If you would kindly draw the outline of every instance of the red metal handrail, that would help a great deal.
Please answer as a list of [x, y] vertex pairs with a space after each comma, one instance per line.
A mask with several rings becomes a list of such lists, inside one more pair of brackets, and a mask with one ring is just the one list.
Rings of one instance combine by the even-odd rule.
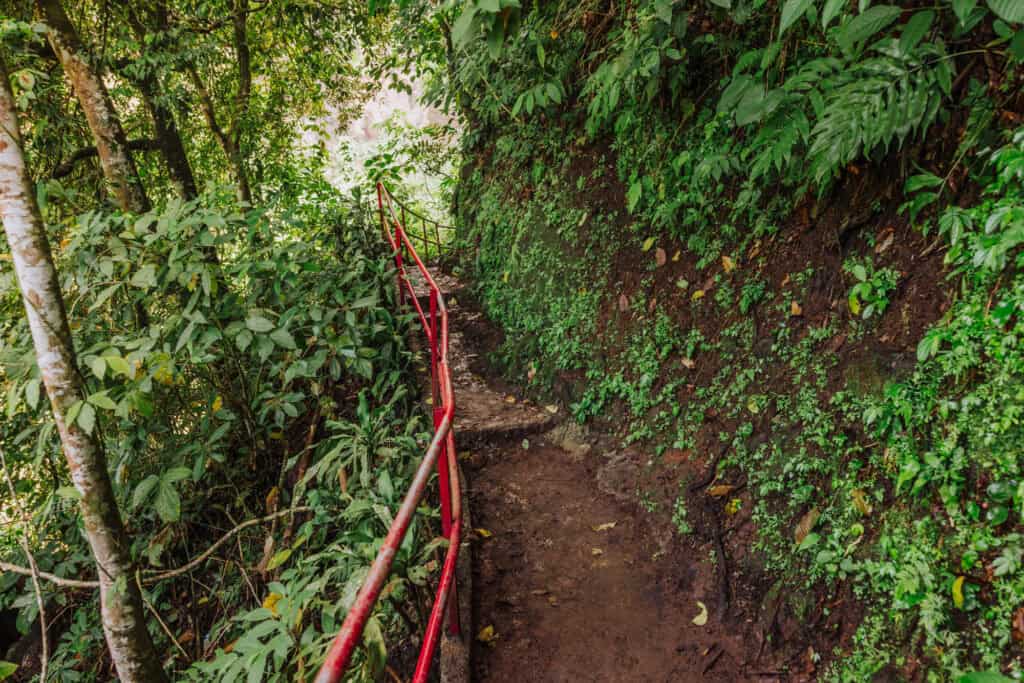
[[[425, 490], [435, 464], [438, 470], [442, 531], [449, 544], [440, 577], [436, 596], [424, 635], [412, 683], [425, 683], [438, 643], [446, 606], [448, 610], [449, 632], [456, 636], [459, 632], [455, 572], [462, 532], [461, 496], [454, 442], [453, 422], [455, 406], [448, 359], [448, 314], [443, 295], [416, 251], [394, 209], [391, 196], [382, 184], [377, 183], [378, 209], [382, 230], [393, 252], [397, 269], [399, 305], [404, 304], [407, 295], [418, 314], [430, 347], [434, 435], [381, 547], [316, 678], [316, 683], [335, 683], [341, 680], [390, 571], [391, 566]], [[405, 256], [410, 257], [427, 285], [429, 293], [429, 309], [425, 312], [408, 277], [405, 265]]]

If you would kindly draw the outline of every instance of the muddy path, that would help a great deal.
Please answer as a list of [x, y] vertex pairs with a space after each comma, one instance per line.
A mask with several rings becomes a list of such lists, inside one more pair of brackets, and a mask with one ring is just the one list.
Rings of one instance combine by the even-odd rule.
[[451, 313], [451, 357], [458, 410], [456, 424], [461, 462], [468, 482], [473, 531], [472, 651], [471, 670], [473, 681], [698, 681], [785, 680], [771, 671], [757, 671], [759, 644], [754, 621], [730, 606], [714, 563], [699, 555], [712, 545], [681, 542], [671, 529], [655, 528], [646, 512], [638, 507], [622, 469], [635, 467], [617, 449], [615, 440], [585, 433], [565, 416], [563, 407], [532, 405], [488, 367], [487, 356], [500, 342], [500, 335], [487, 322], [456, 280], [441, 278]]

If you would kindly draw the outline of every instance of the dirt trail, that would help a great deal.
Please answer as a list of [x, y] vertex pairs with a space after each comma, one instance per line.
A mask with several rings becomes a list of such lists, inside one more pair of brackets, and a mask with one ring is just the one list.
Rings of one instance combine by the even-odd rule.
[[[472, 668], [474, 681], [711, 681], [772, 680], [771, 676], [746, 675], [744, 653], [758, 650], [723, 619], [724, 605], [713, 565], [672, 540], [671, 534], [649, 528], [646, 515], [614, 479], [618, 455], [610, 440], [590, 438], [564, 419], [564, 407], [556, 413], [523, 400], [486, 367], [485, 357], [500, 341], [454, 280], [442, 278], [451, 314], [451, 356], [458, 409], [456, 425], [462, 462], [468, 480], [473, 526], [484, 530], [473, 549], [473, 633], [491, 626], [495, 638], [489, 643], [474, 641]], [[692, 623], [700, 611], [698, 600], [707, 606], [709, 619], [703, 626]]]

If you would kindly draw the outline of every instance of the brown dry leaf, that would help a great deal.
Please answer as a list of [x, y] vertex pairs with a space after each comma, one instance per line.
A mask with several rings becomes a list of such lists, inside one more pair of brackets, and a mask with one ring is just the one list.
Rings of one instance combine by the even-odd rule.
[[531, 594], [537, 596], [544, 595], [550, 592], [548, 589], [534, 589], [536, 590], [531, 590]]
[[689, 358], [683, 358], [680, 362], [685, 368], [689, 369], [693, 369], [695, 366], [695, 361]]
[[528, 381], [532, 382], [537, 372], [535, 366], [531, 364], [529, 368], [527, 373]]
[[888, 227], [883, 233], [885, 237], [881, 239], [875, 248], [875, 254], [882, 254], [888, 250], [892, 245], [894, 241], [894, 231], [892, 227]]
[[681, 256], [681, 250], [677, 250], [673, 256], [672, 259], [673, 262], [677, 262], [680, 260]]
[[185, 644], [191, 642], [195, 639], [195, 633], [191, 629], [188, 630], [178, 638], [179, 644]]
[[499, 637], [495, 630], [493, 625], [487, 625], [480, 630], [477, 635], [477, 640], [492, 647], [495, 645]]
[[667, 256], [666, 252], [663, 248], [659, 247], [656, 251], [656, 260], [657, 266], [661, 267], [665, 265], [667, 261]]
[[1024, 641], [1024, 606], [1020, 606], [1014, 613], [1012, 620], [1012, 633], [1014, 640], [1019, 642]]
[[274, 486], [267, 495], [265, 501], [267, 513], [272, 513], [276, 512], [280, 491], [278, 487]]
[[707, 494], [713, 497], [719, 498], [727, 495], [735, 489], [735, 485], [721, 484], [710, 487], [707, 491]]
[[802, 307], [795, 301], [791, 301], [790, 312], [792, 316], [798, 316], [802, 315]]
[[803, 516], [797, 525], [794, 534], [795, 543], [801, 544], [813, 528], [821, 514], [816, 506]]
[[737, 266], [734, 260], [730, 256], [724, 255], [721, 258], [723, 269], [725, 273], [730, 273], [735, 270]]
[[624, 312], [629, 310], [629, 299], [625, 294], [621, 294], [618, 301], [618, 306], [620, 311]]
[[703, 602], [697, 601], [697, 605], [699, 610], [698, 614], [692, 619], [692, 624], [699, 626], [705, 626], [708, 620], [708, 612], [707, 608]]
[[517, 400], [514, 395], [509, 395], [505, 397], [505, 403], [510, 404], [514, 404], [518, 401]]
[[612, 522], [608, 522], [597, 525], [591, 527], [593, 531], [598, 532], [606, 531], [612, 529], [616, 526], [617, 522], [613, 521]]
[[555, 596], [549, 596], [548, 599], [549, 604], [553, 607], [557, 607], [559, 605], [559, 601], [557, 597]]
[[591, 553], [594, 556], [599, 556], [604, 554], [603, 550], [599, 548], [592, 548]]
[[868, 499], [865, 491], [861, 489], [854, 489], [851, 493], [855, 507], [865, 516], [870, 516], [872, 512], [872, 506]]
[[557, 405], [553, 404], [545, 406], [545, 410], [549, 413], [551, 414], [555, 414], [557, 413], [559, 409]]
[[790, 276], [788, 273], [783, 279], [780, 284], [780, 287], [785, 287], [790, 281]]
[[347, 473], [344, 467], [339, 468], [338, 475], [339, 483], [342, 493], [347, 493], [348, 483], [348, 478]]

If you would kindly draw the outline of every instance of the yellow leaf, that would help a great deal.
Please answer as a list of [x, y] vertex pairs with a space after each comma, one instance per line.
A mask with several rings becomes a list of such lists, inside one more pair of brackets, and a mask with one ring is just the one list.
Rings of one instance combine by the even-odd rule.
[[963, 585], [965, 580], [965, 576], [958, 576], [952, 586], [952, 595], [955, 606], [962, 609], [964, 602]]
[[851, 493], [855, 507], [865, 516], [869, 516], [872, 511], [872, 507], [869, 501], [868, 501], [866, 493], [861, 489], [854, 489]]
[[612, 529], [616, 526], [617, 522], [613, 521], [612, 522], [608, 522], [597, 525], [591, 527], [593, 531], [598, 532], [606, 531]]
[[742, 505], [742, 499], [738, 498], [733, 498], [727, 504], [725, 508], [725, 512], [729, 515], [735, 515], [741, 509]]
[[505, 284], [509, 281], [509, 271], [505, 271], [503, 274], [502, 279]]
[[701, 299], [705, 294], [704, 290], [700, 289], [694, 291], [691, 297], [691, 300], [694, 301]]
[[604, 554], [603, 550], [599, 548], [592, 548], [591, 553], [594, 556], [599, 556]]
[[794, 300], [791, 304], [790, 311], [792, 316], [800, 316], [802, 313], [802, 309], [800, 305]]
[[653, 246], [657, 238], [653, 237], [649, 237], [643, 242], [642, 249], [645, 252], [649, 251]]
[[680, 260], [681, 256], [681, 250], [677, 250], [673, 256], [672, 259], [673, 262], [677, 262]]
[[486, 529], [482, 528], [476, 528], [475, 531], [478, 536], [482, 538], [489, 538], [493, 536], [492, 532]]
[[553, 404], [545, 406], [545, 410], [549, 413], [552, 414], [556, 414], [558, 411], [558, 406]]
[[271, 611], [274, 616], [278, 616], [277, 604], [283, 597], [280, 593], [270, 592], [263, 602], [262, 607]]
[[708, 617], [708, 612], [707, 608], [703, 602], [697, 601], [697, 605], [700, 611], [692, 620], [693, 625], [703, 626], [707, 623]]
[[496, 633], [493, 625], [487, 625], [478, 632], [477, 636], [477, 640], [488, 645], [493, 647], [499, 636]]
[[855, 315], [859, 315], [861, 311], [861, 306], [859, 300], [856, 296], [850, 296], [848, 300], [849, 305], [851, 312]]
[[551, 30], [550, 32], [550, 36], [552, 40], [557, 40], [559, 36], [559, 32], [556, 30]]
[[515, 396], [511, 395], [509, 395], [505, 397], [505, 403], [510, 404], [515, 404], [516, 400]]
[[712, 486], [707, 491], [708, 495], [715, 497], [723, 497], [729, 494], [735, 489], [735, 485], [722, 484], [720, 485]]
[[723, 255], [721, 258], [723, 269], [726, 273], [732, 272], [736, 267], [736, 263], [731, 257]]

